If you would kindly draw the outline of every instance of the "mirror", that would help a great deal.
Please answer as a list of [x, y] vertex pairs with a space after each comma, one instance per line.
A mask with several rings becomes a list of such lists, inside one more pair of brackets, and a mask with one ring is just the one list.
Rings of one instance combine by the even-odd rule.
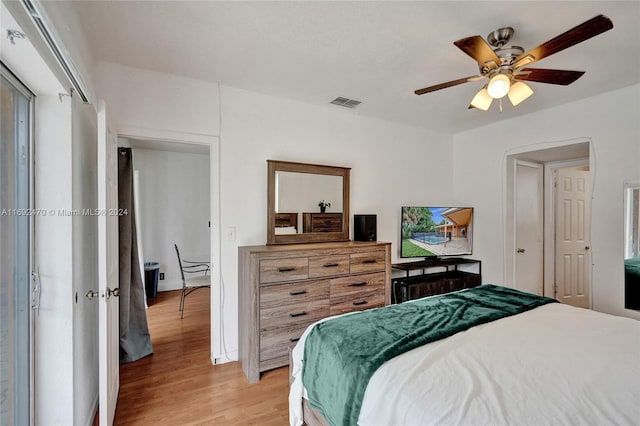
[[640, 181], [624, 182], [624, 200], [625, 244], [624, 256], [625, 280], [625, 308], [630, 309], [640, 310]]
[[349, 241], [349, 168], [280, 161], [267, 160], [268, 170], [267, 244], [281, 244], [342, 241]]

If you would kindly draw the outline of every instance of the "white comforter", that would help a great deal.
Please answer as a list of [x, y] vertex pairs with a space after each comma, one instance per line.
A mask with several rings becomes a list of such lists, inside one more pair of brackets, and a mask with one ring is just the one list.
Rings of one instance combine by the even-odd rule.
[[[359, 418], [359, 425], [551, 425], [565, 424], [586, 425], [640, 425], [640, 321], [554, 303], [517, 315], [472, 328], [464, 332], [410, 351], [387, 362], [372, 376], [365, 393]], [[293, 381], [289, 400], [291, 425], [301, 425], [301, 397], [306, 394], [301, 382], [301, 360], [308, 329], [294, 349]]]

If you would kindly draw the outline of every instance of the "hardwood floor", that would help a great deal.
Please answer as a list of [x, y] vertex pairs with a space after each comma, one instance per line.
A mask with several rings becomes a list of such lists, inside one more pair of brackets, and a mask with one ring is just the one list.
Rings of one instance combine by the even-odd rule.
[[265, 373], [257, 384], [248, 385], [238, 362], [213, 366], [210, 361], [210, 289], [200, 289], [187, 297], [184, 319], [180, 319], [179, 308], [179, 291], [159, 293], [157, 298], [148, 308], [148, 318], [154, 353], [150, 356], [120, 367], [120, 390], [115, 421], [115, 425], [186, 425], [190, 424], [241, 425], [288, 425], [288, 368], [282, 368]]

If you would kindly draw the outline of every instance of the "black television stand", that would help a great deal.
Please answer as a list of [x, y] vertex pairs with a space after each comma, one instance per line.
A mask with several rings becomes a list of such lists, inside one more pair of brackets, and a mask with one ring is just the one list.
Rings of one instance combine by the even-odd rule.
[[476, 286], [482, 284], [481, 273], [481, 261], [467, 258], [427, 258], [423, 260], [402, 263], [392, 264], [393, 269], [406, 272], [405, 276], [392, 277], [392, 303], [398, 303], [423, 297], [446, 293]]

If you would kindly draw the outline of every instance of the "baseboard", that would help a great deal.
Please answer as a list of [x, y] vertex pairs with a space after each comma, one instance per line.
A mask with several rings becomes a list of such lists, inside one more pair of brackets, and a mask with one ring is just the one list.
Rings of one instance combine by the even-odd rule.
[[238, 361], [238, 350], [233, 350], [235, 351], [230, 351], [225, 354], [224, 353], [220, 354], [220, 357], [214, 358], [212, 353], [211, 356], [212, 364], [216, 365], [218, 364], [222, 364], [230, 362]]

